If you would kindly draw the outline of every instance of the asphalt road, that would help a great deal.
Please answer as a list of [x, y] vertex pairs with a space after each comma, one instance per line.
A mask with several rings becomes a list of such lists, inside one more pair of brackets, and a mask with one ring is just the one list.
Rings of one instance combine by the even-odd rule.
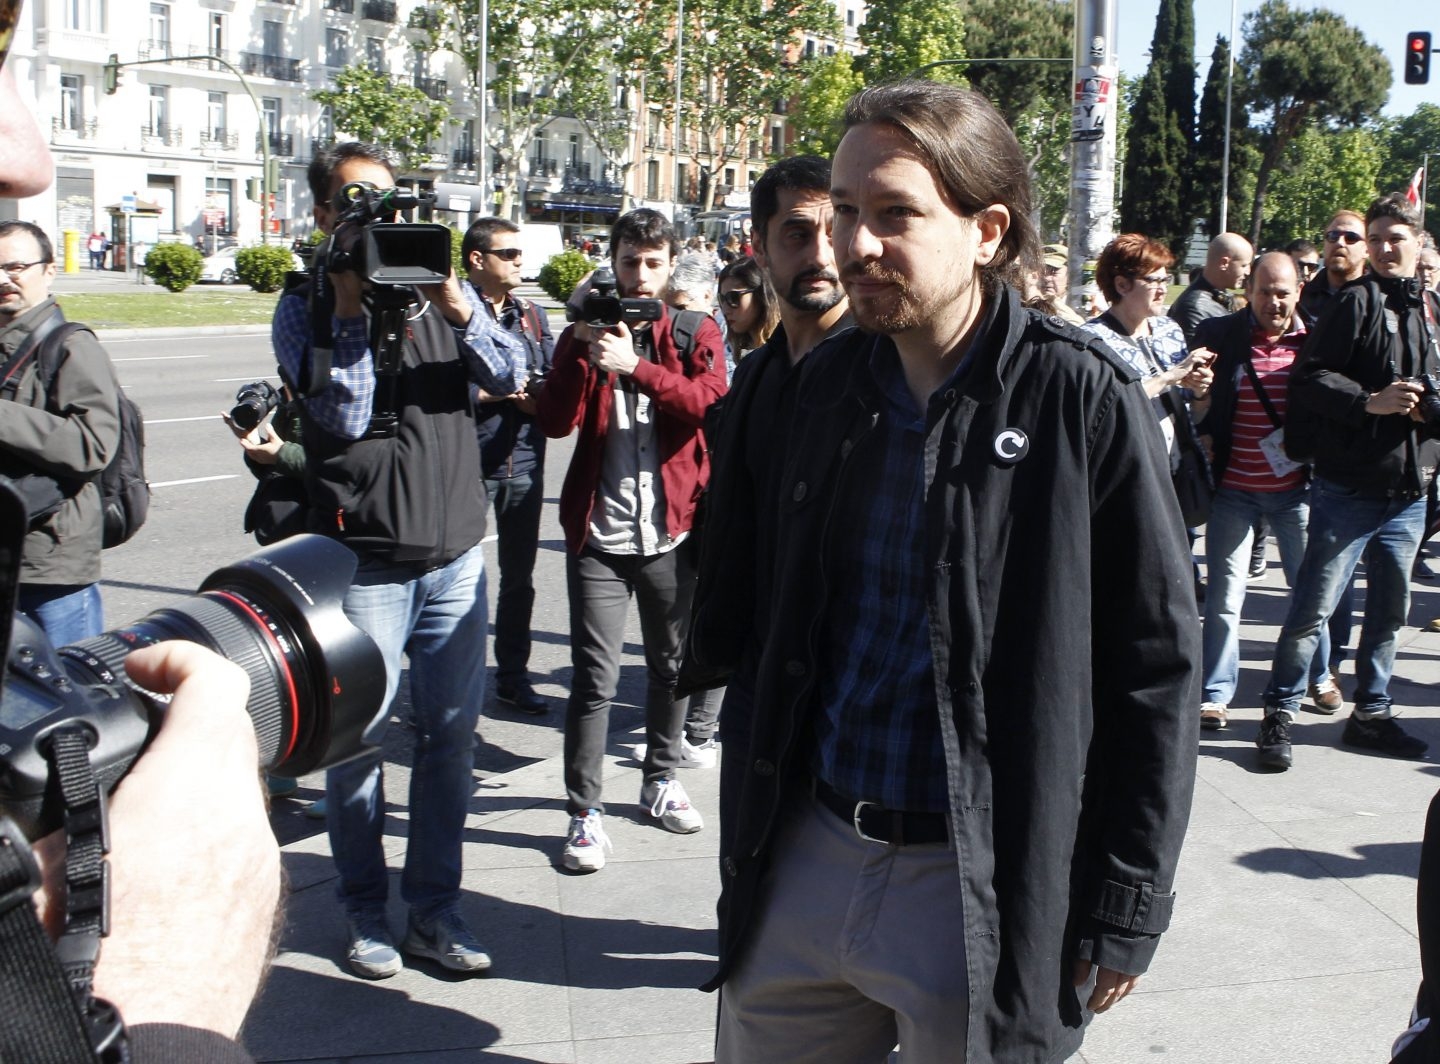
[[[259, 378], [276, 379], [267, 335], [198, 335], [190, 337], [152, 337], [105, 340], [126, 393], [141, 406], [146, 422], [146, 471], [154, 492], [147, 523], [129, 543], [105, 552], [102, 587], [108, 627], [121, 625], [192, 592], [211, 571], [258, 549], [242, 528], [242, 516], [255, 484], [218, 413], [229, 408], [240, 385]], [[531, 673], [540, 691], [551, 699], [551, 712], [541, 719], [517, 715], [495, 705], [488, 696], [475, 765], [482, 778], [558, 754], [569, 675], [568, 610], [565, 590], [563, 545], [556, 519], [556, 499], [574, 440], [552, 441], [547, 463], [546, 503], [535, 575], [537, 588]], [[630, 729], [639, 721], [644, 682], [637, 627], [633, 618], [612, 729]], [[317, 828], [314, 822], [299, 819], [297, 803], [277, 803], [277, 831], [284, 837]], [[492, 605], [498, 584], [493, 535], [488, 534], [486, 561]], [[404, 727], [392, 727], [386, 754], [403, 757]], [[301, 797], [318, 797], [318, 776], [306, 780]], [[404, 722], [404, 686], [393, 717]], [[293, 824], [281, 814], [293, 806]]]

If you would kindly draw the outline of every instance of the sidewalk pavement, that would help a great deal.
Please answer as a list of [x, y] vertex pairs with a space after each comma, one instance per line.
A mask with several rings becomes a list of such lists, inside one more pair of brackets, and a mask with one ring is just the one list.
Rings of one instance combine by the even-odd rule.
[[[699, 835], [675, 836], [645, 822], [634, 802], [640, 778], [632, 747], [644, 739], [628, 711], [612, 737], [606, 773], [607, 827], [616, 847], [605, 869], [590, 876], [569, 875], [558, 866], [566, 819], [559, 756], [482, 780], [466, 827], [463, 911], [496, 958], [492, 974], [458, 979], [423, 961], [378, 984], [352, 977], [343, 963], [343, 929], [324, 832], [287, 800], [273, 812], [292, 889], [275, 970], [247, 1022], [245, 1041], [260, 1061], [688, 1064], [711, 1060], [715, 999], [694, 989], [711, 971], [715, 948], [717, 771], [696, 769], [679, 774], [708, 823]], [[1440, 781], [1440, 714], [1433, 703], [1440, 678], [1440, 635], [1405, 629], [1392, 690], [1408, 727], [1432, 743], [1428, 761], [1399, 761], [1357, 753], [1338, 745], [1347, 709], [1332, 719], [1305, 713], [1295, 729], [1295, 767], [1282, 775], [1259, 771], [1254, 761], [1258, 698], [1287, 595], [1273, 551], [1268, 582], [1250, 585], [1242, 645], [1242, 684], [1229, 731], [1203, 734], [1193, 816], [1178, 878], [1179, 905], [1154, 965], [1132, 997], [1094, 1023], [1074, 1064], [1131, 1064], [1144, 1058], [1179, 1064], [1281, 1060], [1328, 1064], [1388, 1060], [1391, 1040], [1405, 1027], [1420, 973], [1415, 923], [1415, 877], [1425, 810]], [[405, 834], [406, 729], [394, 722], [386, 772], [391, 781], [387, 852], [398, 867]], [[1412, 618], [1422, 626], [1440, 613], [1440, 589], [1417, 583]], [[397, 934], [404, 931], [397, 879], [389, 914]], [[634, 633], [627, 646], [626, 672], [642, 669]], [[550, 655], [565, 655], [564, 639], [536, 644]], [[555, 709], [560, 713], [564, 689], [547, 684]], [[318, 797], [319, 778], [311, 777], [301, 795]], [[1348, 699], [1352, 684], [1348, 665], [1341, 676]]]

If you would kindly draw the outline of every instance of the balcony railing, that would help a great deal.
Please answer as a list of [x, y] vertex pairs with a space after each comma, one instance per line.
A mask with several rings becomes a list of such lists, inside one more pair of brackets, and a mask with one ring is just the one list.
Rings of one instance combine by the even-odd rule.
[[538, 157], [531, 159], [530, 172], [532, 176], [548, 178], [558, 176], [561, 168], [558, 160]]
[[183, 55], [188, 54], [183, 49], [177, 48], [168, 40], [148, 38], [139, 42], [136, 49], [138, 59], [146, 60], [166, 58], [176, 55]]
[[436, 78], [419, 75], [413, 75], [412, 84], [430, 99], [438, 101], [444, 100], [448, 95], [448, 86], [444, 78]]
[[60, 116], [52, 116], [52, 139], [95, 140], [97, 133], [97, 119], [93, 118], [74, 121], [67, 125]]
[[337, 142], [332, 138], [312, 138], [310, 142], [310, 154], [312, 158], [317, 155], [322, 151], [331, 147]]
[[398, 17], [397, 4], [394, 0], [363, 0], [361, 11], [361, 18], [388, 23], [395, 23]]
[[238, 149], [238, 133], [221, 129], [201, 130], [200, 137], [200, 147], [202, 151], [208, 149], [215, 149], [227, 151], [234, 151]]
[[647, 150], [662, 151], [668, 150], [669, 144], [667, 135], [663, 132], [651, 131], [647, 133], [645, 145]]
[[460, 148], [452, 150], [451, 161], [452, 168], [457, 170], [472, 171], [476, 169], [476, 154], [473, 148]]
[[324, 0], [324, 9], [349, 14], [353, 13], [355, 9], [355, 0]]
[[183, 143], [182, 129], [178, 126], [144, 124], [141, 128], [141, 135], [147, 147], [158, 145], [168, 147], [181, 147]]
[[[269, 153], [274, 156], [287, 157], [293, 157], [293, 135], [281, 133], [268, 133]], [[256, 133], [256, 151], [260, 152], [267, 134], [263, 133]]]
[[257, 75], [278, 80], [296, 82], [302, 81], [299, 60], [282, 56], [248, 52], [240, 52], [242, 72], [249, 75]]

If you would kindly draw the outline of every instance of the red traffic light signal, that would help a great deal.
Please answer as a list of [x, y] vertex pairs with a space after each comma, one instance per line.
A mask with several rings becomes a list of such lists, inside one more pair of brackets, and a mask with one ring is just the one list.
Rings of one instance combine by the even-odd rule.
[[1404, 77], [1405, 84], [1427, 84], [1429, 80], [1432, 46], [1432, 36], [1430, 32], [1410, 32], [1407, 37]]

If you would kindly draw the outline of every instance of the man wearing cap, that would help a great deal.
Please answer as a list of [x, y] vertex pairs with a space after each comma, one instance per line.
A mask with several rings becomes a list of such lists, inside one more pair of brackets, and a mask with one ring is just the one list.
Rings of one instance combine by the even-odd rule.
[[1192, 282], [1171, 307], [1169, 316], [1181, 325], [1188, 346], [1193, 348], [1196, 328], [1203, 319], [1234, 313], [1238, 303], [1230, 291], [1243, 285], [1249, 273], [1253, 250], [1248, 240], [1236, 233], [1222, 233], [1210, 242], [1201, 275]]
[[1077, 325], [1082, 325], [1085, 319], [1066, 302], [1069, 287], [1068, 266], [1068, 248], [1061, 244], [1047, 244], [1042, 249], [1042, 268], [1039, 275], [1039, 289], [1050, 310], [1065, 320]]

